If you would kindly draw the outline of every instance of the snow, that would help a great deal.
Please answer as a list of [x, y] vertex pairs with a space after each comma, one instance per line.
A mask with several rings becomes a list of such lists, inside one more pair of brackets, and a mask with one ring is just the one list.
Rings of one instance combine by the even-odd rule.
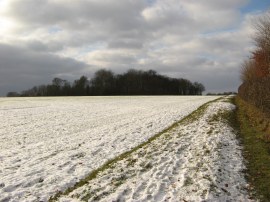
[[244, 177], [243, 171], [245, 167], [241, 153], [241, 148], [233, 130], [225, 121], [219, 118], [215, 118], [220, 113], [233, 110], [235, 106], [223, 100], [218, 102], [211, 103], [204, 114], [198, 119], [193, 121], [182, 123], [133, 153], [126, 158], [116, 163], [110, 168], [100, 173], [97, 178], [90, 181], [85, 185], [71, 192], [68, 196], [64, 196], [59, 199], [61, 202], [80, 201], [117, 201], [151, 201], [155, 202], [160, 201], [245, 201], [252, 201], [249, 197], [246, 189], [248, 185]]
[[107, 161], [145, 141], [152, 136], [163, 130], [190, 113], [201, 105], [216, 98], [207, 96], [191, 97], [163, 96], [135, 97], [63, 97], [55, 98], [51, 97], [41, 98], [0, 98], [0, 201], [47, 201], [50, 196], [71, 186]]

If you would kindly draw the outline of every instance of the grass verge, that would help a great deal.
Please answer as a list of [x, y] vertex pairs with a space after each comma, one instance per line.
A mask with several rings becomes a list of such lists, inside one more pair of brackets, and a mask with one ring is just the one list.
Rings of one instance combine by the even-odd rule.
[[237, 119], [235, 123], [238, 123], [240, 140], [242, 141], [243, 147], [243, 155], [247, 162], [247, 169], [246, 173], [247, 179], [250, 185], [250, 190], [254, 190], [254, 196], [263, 202], [270, 201], [270, 149], [269, 136], [270, 138], [269, 122], [270, 122], [266, 115], [259, 111], [258, 109], [244, 101], [241, 98], [237, 97], [235, 99], [235, 103], [237, 107], [236, 116]]
[[54, 195], [54, 196], [50, 197], [49, 202], [57, 201], [58, 198], [62, 196], [67, 195], [73, 191], [74, 190], [86, 184], [90, 181], [98, 176], [98, 174], [109, 168], [113, 168], [114, 166], [117, 162], [129, 157], [133, 152], [135, 152], [146, 145], [152, 142], [161, 136], [180, 124], [186, 124], [191, 122], [195, 120], [199, 117], [203, 115], [209, 104], [218, 100], [222, 98], [219, 98], [212, 101], [208, 102], [201, 106], [196, 110], [184, 118], [177, 122], [172, 125], [161, 132], [150, 138], [145, 142], [137, 146], [131, 150], [124, 153], [120, 155], [115, 158], [108, 161], [100, 167], [98, 169], [94, 170], [85, 178], [76, 183], [74, 186], [69, 188], [63, 192], [59, 192]]

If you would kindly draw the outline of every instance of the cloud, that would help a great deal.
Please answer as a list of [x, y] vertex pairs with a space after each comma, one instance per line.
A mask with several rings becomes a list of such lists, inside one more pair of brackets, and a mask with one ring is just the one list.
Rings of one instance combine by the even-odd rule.
[[87, 69], [87, 65], [69, 58], [63, 58], [53, 55], [47, 53], [43, 53], [30, 51], [24, 48], [4, 44], [0, 44], [0, 86], [1, 84], [0, 94], [3, 95], [10, 91], [18, 91], [25, 90], [34, 86], [35, 85], [46, 84], [50, 82], [52, 78], [61, 76], [62, 78], [73, 79], [80, 74], [85, 72], [85, 69]]
[[[78, 1], [70, 0], [2, 0], [0, 11], [1, 18], [6, 27], [5, 31], [0, 37], [0, 42], [10, 45], [1, 46], [1, 53], [6, 56], [11, 49], [16, 52], [14, 60], [19, 62], [13, 65], [14, 70], [18, 75], [23, 74], [22, 69], [40, 78], [46, 77], [48, 79], [38, 80], [46, 82], [54, 75], [67, 74], [72, 78], [80, 74], [89, 74], [100, 68], [107, 68], [119, 73], [131, 68], [144, 69], [154, 69], [161, 73], [175, 77], [184, 77], [203, 82], [209, 91], [221, 89], [236, 90], [239, 83], [238, 74], [239, 64], [249, 53], [253, 46], [250, 38], [252, 31], [250, 20], [253, 14], [241, 13], [240, 8], [247, 4], [249, 0], [228, 0], [224, 1], [208, 0], [153, 0], [82, 0]], [[20, 85], [19, 82], [28, 83], [20, 76], [15, 84], [10, 84], [13, 90], [20, 89], [27, 84]], [[8, 71], [7, 66], [1, 66], [4, 62], [0, 61], [1, 71]], [[10, 59], [3, 59], [10, 63]], [[76, 64], [79, 68], [73, 68]]]

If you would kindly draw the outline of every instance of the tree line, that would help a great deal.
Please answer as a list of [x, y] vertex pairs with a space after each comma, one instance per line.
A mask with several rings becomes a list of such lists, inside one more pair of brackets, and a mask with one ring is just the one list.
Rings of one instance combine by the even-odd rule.
[[256, 49], [251, 53], [251, 57], [243, 62], [241, 72], [241, 78], [243, 82], [241, 86], [239, 87], [238, 91], [241, 98], [254, 105], [266, 112], [270, 113], [270, 9], [268, 12], [254, 21], [254, 26], [256, 33], [254, 39], [256, 45]]
[[71, 83], [66, 80], [59, 78], [54, 78], [51, 84], [47, 85], [40, 85], [24, 91], [20, 93], [14, 92], [8, 92], [7, 97], [16, 96], [86, 96], [119, 95], [201, 95], [205, 88], [202, 83], [194, 82], [194, 83], [186, 79], [180, 78], [172, 78], [158, 74], [157, 72], [152, 70], [146, 71], [132, 69], [122, 74], [115, 74], [109, 70], [101, 69], [95, 73], [93, 78], [89, 79], [85, 76], [83, 76]]
[[250, 58], [244, 61], [241, 68], [241, 78], [243, 82], [248, 82], [263, 79], [261, 78], [269, 77], [270, 75], [270, 9], [267, 13], [262, 16], [261, 16], [254, 21], [254, 27], [256, 31], [256, 33], [254, 37], [254, 41], [256, 45], [256, 49], [251, 54]]

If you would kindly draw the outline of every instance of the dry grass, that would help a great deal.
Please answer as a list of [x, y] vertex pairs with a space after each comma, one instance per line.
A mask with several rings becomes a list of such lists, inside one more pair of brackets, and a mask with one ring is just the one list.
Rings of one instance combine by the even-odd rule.
[[240, 98], [239, 97], [237, 98], [239, 105], [240, 103], [241, 108], [245, 113], [245, 115], [252, 127], [256, 128], [260, 133], [259, 138], [260, 138], [266, 142], [270, 142], [270, 118], [268, 113], [265, 113], [260, 110], [254, 106], [246, 102]]
[[249, 184], [250, 184], [249, 188], [252, 192], [254, 189], [256, 198], [260, 199], [260, 201], [270, 201], [270, 149], [269, 134], [270, 130], [269, 125], [270, 121], [268, 117], [262, 112], [255, 107], [242, 100], [242, 99], [238, 97], [236, 98], [237, 112], [237, 122], [239, 126], [239, 137], [241, 140], [244, 149], [243, 154], [247, 162], [247, 170], [246, 174]]

